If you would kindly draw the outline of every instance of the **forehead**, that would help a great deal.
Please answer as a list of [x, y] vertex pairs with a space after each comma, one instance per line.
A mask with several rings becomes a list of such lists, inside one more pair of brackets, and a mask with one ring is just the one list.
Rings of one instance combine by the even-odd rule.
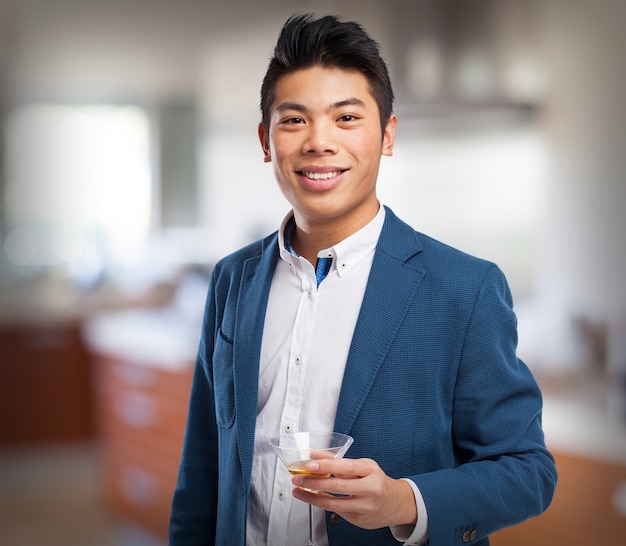
[[377, 108], [377, 104], [370, 90], [369, 83], [365, 75], [358, 71], [331, 67], [314, 66], [296, 71], [282, 76], [277, 80], [274, 95], [273, 110], [280, 109], [282, 105], [288, 103], [301, 105], [308, 108], [327, 108], [344, 103], [348, 100], [358, 99], [365, 108]]

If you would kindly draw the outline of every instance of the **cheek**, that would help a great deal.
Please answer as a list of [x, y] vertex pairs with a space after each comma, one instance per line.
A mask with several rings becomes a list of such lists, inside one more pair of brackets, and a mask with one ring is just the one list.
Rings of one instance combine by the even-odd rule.
[[354, 155], [359, 157], [364, 161], [371, 163], [373, 159], [378, 158], [382, 152], [382, 145], [381, 141], [373, 140], [371, 135], [359, 133], [360, 134], [353, 134], [346, 144], [348, 148], [352, 150]]
[[293, 134], [287, 134], [279, 133], [274, 135], [270, 142], [270, 146], [273, 156], [280, 158], [284, 158], [294, 153], [298, 148], [297, 137]]
[[289, 180], [286, 172], [276, 160], [273, 160], [273, 169], [274, 177], [279, 189], [283, 195], [285, 197], [291, 202], [293, 196], [295, 188], [294, 183]]
[[279, 162], [275, 157], [273, 160], [273, 170], [274, 176], [278, 184], [281, 188], [286, 187], [286, 183], [284, 179], [283, 172], [281, 168], [281, 166]]

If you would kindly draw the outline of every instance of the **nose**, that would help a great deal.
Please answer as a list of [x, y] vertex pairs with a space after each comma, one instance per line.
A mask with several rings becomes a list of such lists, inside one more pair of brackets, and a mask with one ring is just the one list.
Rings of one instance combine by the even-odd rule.
[[332, 154], [337, 152], [337, 143], [334, 132], [334, 126], [331, 126], [327, 123], [318, 123], [311, 123], [308, 128], [307, 136], [303, 143], [303, 153], [311, 155], [319, 155]]

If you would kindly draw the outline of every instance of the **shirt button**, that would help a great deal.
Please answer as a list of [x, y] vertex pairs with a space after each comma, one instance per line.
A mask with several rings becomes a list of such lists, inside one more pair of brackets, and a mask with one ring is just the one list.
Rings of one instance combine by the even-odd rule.
[[302, 364], [303, 358], [299, 355], [295, 357], [295, 364], [298, 365]]
[[285, 494], [283, 490], [279, 490], [277, 496], [279, 500], [284, 500], [285, 496]]
[[342, 263], [341, 266], [342, 269], [344, 269], [348, 266], [347, 265], [346, 263]]
[[287, 424], [285, 425], [284, 426], [284, 431], [289, 433], [293, 431], [293, 426], [291, 424]]

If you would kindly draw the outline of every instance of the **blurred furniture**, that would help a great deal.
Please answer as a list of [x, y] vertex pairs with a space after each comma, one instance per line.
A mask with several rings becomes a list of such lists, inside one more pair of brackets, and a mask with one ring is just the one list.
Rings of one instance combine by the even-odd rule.
[[57, 442], [82, 440], [92, 437], [93, 431], [92, 394], [88, 356], [81, 337], [80, 320], [66, 317], [44, 317], [35, 313], [30, 318], [10, 319], [4, 318], [0, 323], [0, 446], [29, 445]]
[[163, 537], [167, 537], [172, 496], [177, 478], [199, 331], [188, 324], [175, 312], [134, 310], [93, 317], [85, 326], [85, 335], [92, 357], [95, 391], [97, 436], [102, 462], [105, 497], [110, 507], [118, 514], [137, 523]]
[[491, 536], [491, 546], [525, 546], [529, 544], [536, 546], [553, 546], [563, 544], [571, 546], [580, 546], [594, 544], [605, 546], [623, 546], [626, 533], [626, 465], [592, 459], [558, 451], [554, 453], [559, 473], [559, 480], [554, 499], [551, 505], [545, 513], [516, 526], [499, 531]]
[[191, 365], [174, 370], [125, 361], [115, 356], [100, 354], [94, 360], [95, 370], [97, 405], [97, 422], [104, 474], [105, 495], [111, 507], [120, 514], [137, 522], [160, 535], [166, 538], [173, 491], [175, 487], [186, 418], [192, 370]]

